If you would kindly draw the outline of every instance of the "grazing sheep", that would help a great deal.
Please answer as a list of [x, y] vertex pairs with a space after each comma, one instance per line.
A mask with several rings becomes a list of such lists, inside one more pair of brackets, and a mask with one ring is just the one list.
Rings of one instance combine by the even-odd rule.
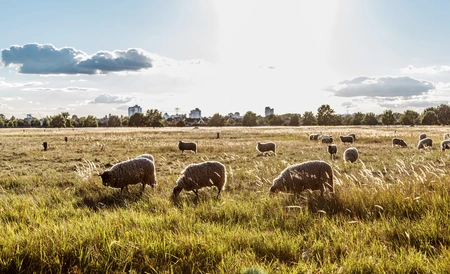
[[226, 182], [226, 171], [225, 167], [222, 163], [214, 161], [209, 161], [200, 163], [188, 165], [181, 173], [180, 177], [177, 179], [176, 184], [177, 184], [173, 190], [173, 196], [175, 199], [183, 189], [187, 191], [193, 191], [198, 198], [198, 189], [205, 187], [217, 186], [218, 192], [217, 199], [223, 189], [224, 190]]
[[450, 140], [445, 140], [441, 142], [440, 147], [441, 145], [441, 150], [444, 151], [447, 149], [450, 149]]
[[407, 145], [405, 141], [399, 138], [393, 138], [392, 141], [392, 147], [395, 147], [397, 145], [401, 147], [407, 147]]
[[263, 143], [259, 142], [258, 142], [256, 148], [259, 152], [263, 153], [271, 151], [276, 155], [276, 144], [272, 142]]
[[426, 139], [421, 139], [418, 144], [417, 148], [420, 149], [424, 149], [426, 147], [432, 147], [432, 139], [430, 138], [424, 138]]
[[333, 171], [330, 165], [323, 161], [309, 161], [299, 164], [290, 166], [283, 170], [278, 177], [274, 179], [270, 191], [272, 193], [276, 193], [280, 191], [291, 192], [297, 194], [308, 189], [313, 191], [320, 189], [322, 196], [326, 188], [330, 190], [330, 192], [334, 192], [333, 179]]
[[423, 140], [423, 139], [427, 138], [427, 135], [424, 133], [423, 133], [419, 135], [419, 140]]
[[351, 133], [351, 134], [346, 135], [348, 136], [352, 136], [355, 142], [356, 140], [356, 134]]
[[359, 158], [359, 154], [358, 150], [354, 147], [352, 147], [345, 150], [343, 155], [344, 161], [348, 161], [353, 163], [354, 162]]
[[318, 140], [319, 136], [319, 134], [310, 134], [309, 139], [312, 140]]
[[353, 136], [340, 136], [340, 138], [341, 142], [346, 143], [353, 143], [354, 139]]
[[449, 139], [450, 137], [450, 133], [446, 133], [443, 135], [443, 139]]
[[336, 144], [331, 144], [330, 146], [329, 144], [327, 150], [330, 155], [330, 159], [336, 158], [335, 157], [337, 152], [337, 148]]
[[333, 138], [332, 136], [324, 135], [326, 136], [322, 136], [322, 143], [326, 143], [330, 144], [333, 143]]
[[146, 158], [153, 162], [154, 163], [155, 163], [154, 158], [151, 154], [142, 154], [140, 155], [139, 155], [135, 158]]
[[197, 144], [193, 142], [183, 142], [181, 139], [178, 144], [179, 151], [180, 149], [183, 155], [185, 149], [186, 150], [190, 150], [194, 152], [196, 155], [197, 151]]
[[144, 190], [146, 183], [153, 187], [157, 184], [155, 170], [153, 162], [146, 158], [135, 158], [129, 160], [118, 163], [112, 166], [110, 169], [106, 170], [98, 176], [101, 176], [103, 185], [112, 187], [117, 188], [121, 188], [121, 193], [130, 184], [135, 184], [142, 183], [142, 191]]

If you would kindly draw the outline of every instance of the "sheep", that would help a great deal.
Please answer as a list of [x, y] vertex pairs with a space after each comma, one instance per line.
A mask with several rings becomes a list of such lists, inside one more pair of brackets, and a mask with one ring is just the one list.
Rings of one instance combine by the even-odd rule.
[[157, 184], [156, 175], [154, 165], [152, 161], [146, 158], [135, 158], [126, 161], [120, 162], [114, 165], [109, 169], [104, 171], [98, 176], [101, 176], [103, 185], [121, 189], [121, 193], [125, 187], [128, 191], [128, 185], [142, 183], [142, 191], [144, 190], [146, 183], [153, 187]]
[[450, 140], [445, 140], [443, 141], [442, 141], [440, 145], [441, 147], [441, 151], [445, 151], [446, 149], [450, 149]]
[[356, 134], [352, 133], [347, 135], [348, 136], [352, 136], [355, 142], [357, 139], [356, 138]]
[[427, 135], [424, 133], [423, 133], [419, 135], [419, 140], [423, 140], [423, 139], [427, 138]]
[[345, 150], [343, 155], [344, 161], [348, 161], [353, 163], [354, 162], [359, 158], [359, 154], [358, 150], [354, 147], [350, 147]]
[[430, 138], [424, 138], [426, 139], [421, 139], [418, 144], [417, 148], [420, 149], [424, 149], [426, 147], [432, 147], [432, 139]]
[[318, 140], [319, 136], [319, 134], [310, 134], [309, 137], [310, 140]]
[[282, 171], [273, 181], [273, 183], [270, 189], [270, 193], [276, 193], [280, 191], [290, 192], [296, 194], [308, 189], [312, 191], [316, 190], [320, 190], [322, 195], [327, 188], [334, 194], [333, 175], [333, 171], [330, 165], [323, 161], [313, 160], [294, 165], [289, 166]]
[[344, 143], [353, 143], [354, 139], [353, 136], [340, 136], [340, 140]]
[[329, 144], [327, 150], [330, 155], [330, 159], [333, 159], [335, 156], [337, 152], [337, 148], [336, 144], [331, 144], [330, 146]]
[[276, 155], [276, 144], [272, 142], [263, 143], [259, 142], [258, 142], [256, 148], [259, 152], [263, 153], [271, 151]]
[[184, 142], [181, 140], [180, 139], [178, 145], [179, 151], [180, 149], [183, 155], [185, 149], [186, 150], [190, 150], [194, 152], [196, 155], [197, 151], [197, 144], [194, 142]]
[[446, 133], [443, 135], [443, 139], [449, 139], [450, 137], [450, 133]]
[[198, 198], [198, 189], [205, 187], [217, 186], [218, 190], [217, 198], [219, 198], [221, 191], [225, 189], [226, 181], [226, 170], [225, 166], [221, 163], [216, 161], [207, 161], [201, 163], [188, 165], [181, 173], [179, 177], [176, 182], [176, 185], [173, 190], [173, 198], [176, 198], [183, 189], [187, 191], [193, 191]]
[[329, 144], [333, 143], [333, 137], [331, 136], [325, 135], [327, 136], [323, 136], [322, 139], [322, 141], [320, 142]]
[[154, 163], [155, 163], [154, 158], [151, 154], [142, 154], [140, 155], [139, 155], [135, 158], [146, 158], [153, 162]]
[[393, 138], [392, 141], [392, 147], [396, 147], [394, 146], [397, 145], [401, 147], [407, 147], [407, 145], [405, 141], [399, 138]]

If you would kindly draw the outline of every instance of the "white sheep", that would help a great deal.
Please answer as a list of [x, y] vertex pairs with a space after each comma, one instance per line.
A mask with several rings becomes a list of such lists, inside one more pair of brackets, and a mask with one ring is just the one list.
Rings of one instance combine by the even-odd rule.
[[268, 142], [264, 143], [258, 142], [256, 148], [259, 152], [263, 153], [271, 151], [276, 155], [276, 144], [272, 142]]
[[177, 180], [175, 188], [173, 190], [173, 197], [176, 198], [183, 189], [187, 191], [193, 191], [198, 198], [198, 189], [205, 187], [210, 187], [214, 186], [218, 188], [217, 198], [219, 197], [222, 190], [224, 190], [226, 183], [226, 168], [222, 163], [214, 161], [207, 161], [201, 163], [188, 165], [181, 173], [181, 174]]
[[146, 158], [153, 162], [154, 163], [155, 163], [154, 158], [151, 154], [142, 154], [140, 155], [139, 155], [135, 158]]
[[427, 138], [427, 135], [424, 133], [423, 133], [419, 135], [419, 140], [421, 140]]
[[295, 165], [290, 166], [283, 170], [278, 177], [274, 179], [270, 191], [272, 194], [280, 191], [289, 192], [297, 194], [308, 189], [313, 191], [316, 190], [320, 190], [322, 195], [327, 188], [330, 192], [334, 192], [333, 177], [333, 171], [330, 165], [326, 162], [316, 160], [318, 161], [310, 161]]
[[126, 161], [120, 162], [114, 165], [109, 169], [100, 174], [104, 186], [108, 186], [116, 188], [120, 188], [122, 193], [124, 188], [127, 189], [128, 185], [142, 183], [142, 191], [144, 190], [146, 183], [153, 187], [157, 184], [156, 175], [154, 166], [153, 162], [146, 158], [135, 158]]
[[359, 154], [358, 150], [354, 147], [350, 147], [345, 150], [343, 155], [344, 161], [348, 161], [353, 163], [354, 162], [359, 158]]
[[341, 142], [346, 143], [353, 143], [354, 139], [353, 136], [340, 136], [340, 138]]
[[336, 158], [335, 157], [337, 152], [337, 148], [336, 144], [331, 144], [330, 146], [329, 144], [327, 150], [330, 155], [330, 159]]
[[407, 145], [405, 141], [399, 138], [393, 138], [392, 141], [392, 147], [395, 147], [397, 145], [401, 147], [407, 147]]
[[180, 149], [183, 155], [185, 149], [186, 150], [190, 150], [194, 152], [196, 155], [197, 151], [197, 144], [194, 142], [184, 142], [181, 140], [180, 139], [178, 145], [179, 151]]
[[445, 140], [443, 141], [442, 141], [440, 145], [441, 147], [441, 151], [445, 151], [446, 149], [450, 149], [450, 140]]
[[417, 148], [420, 149], [425, 149], [427, 147], [432, 147], [432, 139], [430, 138], [424, 138], [426, 139], [421, 139], [418, 144]]

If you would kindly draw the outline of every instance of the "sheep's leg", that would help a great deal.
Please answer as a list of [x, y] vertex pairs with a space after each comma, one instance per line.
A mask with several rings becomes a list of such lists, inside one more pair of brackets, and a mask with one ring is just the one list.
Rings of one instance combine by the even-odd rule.
[[219, 199], [221, 193], [221, 189], [219, 189], [218, 192], [216, 199]]
[[191, 190], [196, 194], [197, 198], [199, 197], [198, 194], [198, 190], [194, 189], [195, 190]]

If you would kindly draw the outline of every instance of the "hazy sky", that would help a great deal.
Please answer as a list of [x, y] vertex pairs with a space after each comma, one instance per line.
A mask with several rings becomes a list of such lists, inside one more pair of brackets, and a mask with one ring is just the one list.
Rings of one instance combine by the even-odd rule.
[[2, 2], [0, 21], [0, 112], [9, 117], [23, 118], [29, 113], [38, 118], [63, 112], [84, 116], [127, 115], [127, 108], [138, 103], [144, 110], [155, 109], [174, 115], [177, 107], [179, 112], [188, 114], [191, 109], [200, 108], [204, 116], [252, 111], [263, 116], [265, 106], [273, 107], [277, 114], [315, 112], [323, 104], [328, 104], [338, 113], [369, 112], [382, 113], [386, 108], [399, 112], [410, 109], [422, 112], [424, 108], [449, 103], [450, 87], [450, 1], [394, 0], [276, 0], [182, 0], [114, 1], [110, 0], [48, 1], [19, 0]]

